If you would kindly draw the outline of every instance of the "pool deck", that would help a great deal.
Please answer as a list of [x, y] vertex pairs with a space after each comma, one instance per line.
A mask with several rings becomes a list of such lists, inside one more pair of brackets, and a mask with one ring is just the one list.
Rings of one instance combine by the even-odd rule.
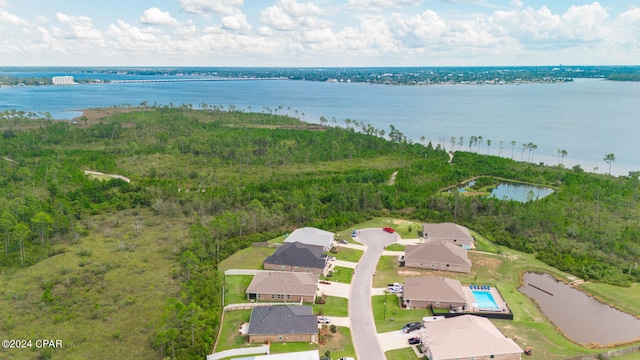
[[[507, 306], [505, 302], [497, 289], [493, 286], [490, 287], [490, 290], [476, 289], [471, 289], [468, 285], [462, 287], [469, 307], [465, 312], [484, 312], [507, 313], [511, 313]], [[472, 291], [485, 291], [490, 293], [495, 301], [499, 309], [494, 311], [486, 309], [480, 309], [472, 305], [477, 302], [476, 301]]]

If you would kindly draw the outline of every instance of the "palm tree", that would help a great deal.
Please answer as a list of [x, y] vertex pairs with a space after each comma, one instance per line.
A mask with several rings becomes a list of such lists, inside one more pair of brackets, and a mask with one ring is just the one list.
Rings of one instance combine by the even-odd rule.
[[487, 139], [487, 156], [489, 153], [489, 149], [491, 145], [491, 142], [493, 142], [489, 139]]
[[512, 147], [512, 154], [511, 158], [513, 161], [514, 153], [514, 146], [516, 145], [516, 141], [511, 141], [510, 143]]
[[559, 164], [563, 164], [563, 161], [564, 157], [568, 155], [568, 152], [566, 150], [562, 149], [558, 149], [559, 163]]
[[608, 153], [610, 154], [606, 154], [604, 160], [609, 166], [609, 172], [608, 170], [609, 176], [611, 173], [611, 165], [615, 160], [615, 155], [612, 153]]

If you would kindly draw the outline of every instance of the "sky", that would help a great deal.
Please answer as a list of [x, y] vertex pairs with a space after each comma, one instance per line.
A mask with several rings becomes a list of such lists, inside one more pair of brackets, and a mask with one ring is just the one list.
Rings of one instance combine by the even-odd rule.
[[640, 3], [636, 0], [612, 0], [600, 2], [581, 2], [577, 0], [213, 0], [121, 0], [99, 1], [75, 0], [0, 0], [0, 66], [246, 66], [250, 67], [458, 66], [584, 65], [640, 65]]

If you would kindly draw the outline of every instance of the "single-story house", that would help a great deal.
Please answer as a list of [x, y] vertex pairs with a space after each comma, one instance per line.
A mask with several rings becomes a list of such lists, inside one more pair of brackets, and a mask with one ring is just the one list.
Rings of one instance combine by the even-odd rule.
[[489, 319], [472, 315], [463, 315], [429, 323], [426, 332], [423, 336], [423, 342], [426, 346], [426, 355], [432, 360], [487, 360], [491, 359], [498, 360], [520, 360], [523, 350], [511, 339], [506, 337], [493, 325]]
[[318, 246], [322, 247], [324, 252], [330, 250], [333, 244], [334, 238], [334, 233], [311, 227], [306, 227], [297, 229], [290, 234], [284, 241], [284, 243], [289, 243], [298, 242], [303, 244], [310, 245]]
[[443, 240], [449, 241], [456, 245], [461, 246], [467, 249], [475, 248], [475, 240], [466, 227], [450, 222], [446, 222], [444, 223], [433, 224], [427, 223], [423, 224], [422, 231], [423, 240], [424, 239], [428, 241]]
[[268, 341], [275, 342], [316, 342], [318, 331], [317, 315], [313, 315], [312, 306], [276, 305], [274, 306], [258, 306], [253, 308], [250, 319], [247, 334], [249, 343], [263, 343]]
[[471, 266], [471, 262], [467, 254], [467, 250], [448, 241], [444, 240], [437, 240], [415, 245], [407, 245], [405, 248], [404, 262], [406, 267], [410, 267], [457, 272], [470, 273]]
[[318, 274], [295, 272], [268, 271], [270, 272], [258, 272], [252, 280], [246, 291], [248, 300], [274, 302], [274, 301], [295, 302], [305, 302], [314, 303], [318, 284], [319, 277]]
[[287, 243], [279, 247], [272, 255], [267, 257], [263, 263], [265, 270], [292, 271], [295, 272], [310, 272], [319, 275], [324, 275], [328, 259], [327, 255], [323, 253], [323, 248], [319, 246], [307, 245], [297, 242]]
[[462, 308], [467, 305], [467, 300], [461, 284], [458, 280], [446, 278], [438, 276], [429, 276], [425, 277], [410, 277], [405, 279], [402, 296], [403, 304], [408, 308], [428, 308], [432, 306], [436, 308]]

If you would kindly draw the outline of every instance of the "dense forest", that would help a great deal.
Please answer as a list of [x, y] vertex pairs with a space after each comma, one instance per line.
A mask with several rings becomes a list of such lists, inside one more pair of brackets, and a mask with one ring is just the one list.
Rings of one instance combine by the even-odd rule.
[[[335, 231], [376, 216], [395, 216], [433, 222], [453, 221], [472, 228], [497, 244], [535, 254], [544, 262], [585, 279], [625, 286], [640, 280], [637, 262], [640, 252], [639, 172], [617, 177], [588, 173], [579, 168], [551, 167], [458, 150], [450, 164], [446, 150], [427, 144], [413, 143], [392, 125], [384, 131], [362, 123], [350, 123], [346, 128], [304, 123], [292, 117], [214, 109], [193, 110], [188, 106], [96, 109], [76, 122], [54, 121], [6, 111], [1, 117], [0, 166], [0, 233], [3, 237], [0, 265], [4, 271], [28, 267], [67, 250], [65, 246], [91, 234], [88, 220], [97, 215], [142, 208], [167, 218], [183, 219], [189, 223], [189, 241], [173, 259], [180, 267], [181, 295], [167, 303], [164, 319], [153, 332], [153, 345], [159, 352], [185, 358], [199, 358], [213, 347], [215, 324], [219, 323], [220, 280], [216, 263], [253, 242], [268, 239], [305, 225]], [[503, 178], [556, 188], [553, 194], [542, 199], [521, 202], [443, 192], [445, 188], [479, 176]], [[131, 182], [120, 179], [101, 180], [84, 174], [86, 170], [126, 176]], [[388, 184], [392, 173], [398, 171], [394, 185]]]

